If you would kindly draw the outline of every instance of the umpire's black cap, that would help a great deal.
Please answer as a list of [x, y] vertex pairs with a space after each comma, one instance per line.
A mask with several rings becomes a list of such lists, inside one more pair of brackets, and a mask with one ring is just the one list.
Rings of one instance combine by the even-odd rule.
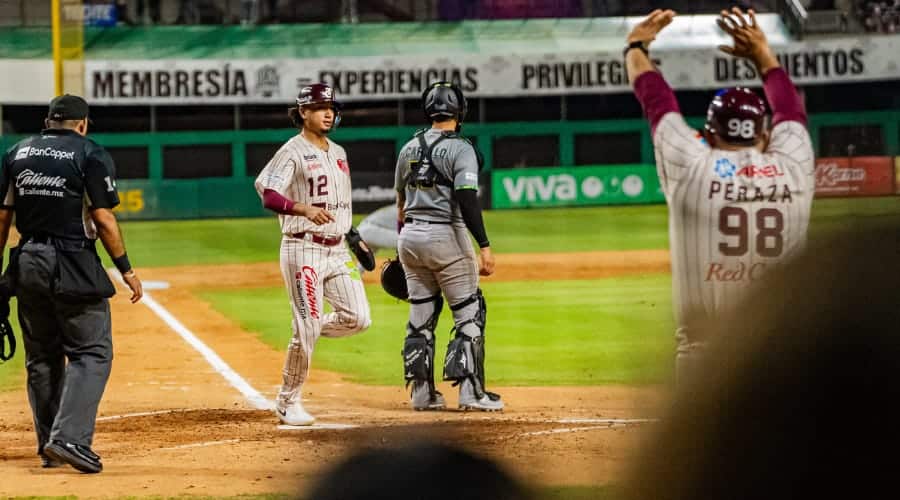
[[50, 102], [48, 114], [48, 119], [54, 121], [77, 120], [82, 120], [88, 118], [89, 110], [87, 102], [81, 97], [69, 94], [65, 94], [55, 98]]

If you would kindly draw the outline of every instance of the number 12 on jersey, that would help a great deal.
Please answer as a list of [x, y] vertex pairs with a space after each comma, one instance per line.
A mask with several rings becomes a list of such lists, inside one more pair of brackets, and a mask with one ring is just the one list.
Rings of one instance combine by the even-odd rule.
[[307, 180], [309, 187], [309, 197], [320, 196], [325, 196], [329, 194], [327, 189], [328, 183], [328, 179], [327, 175], [320, 175], [315, 179], [310, 176]]
[[[720, 242], [717, 247], [722, 255], [735, 257], [745, 255], [749, 250], [750, 239], [749, 214], [745, 209], [732, 206], [721, 208], [719, 215], [719, 231], [727, 237], [736, 238], [736, 242], [733, 240]], [[783, 251], [783, 237], [784, 221], [782, 212], [773, 208], [761, 208], [755, 212], [755, 224], [757, 232], [755, 236], [755, 253], [763, 257], [779, 257]]]

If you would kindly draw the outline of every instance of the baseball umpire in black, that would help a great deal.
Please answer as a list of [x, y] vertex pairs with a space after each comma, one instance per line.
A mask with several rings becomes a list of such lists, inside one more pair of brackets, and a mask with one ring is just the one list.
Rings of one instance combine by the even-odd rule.
[[6, 152], [0, 165], [0, 194], [3, 198], [0, 210], [0, 250], [5, 249], [14, 212], [20, 237], [19, 245], [11, 250], [7, 272], [12, 291], [18, 298], [18, 310], [25, 348], [28, 392], [38, 441], [38, 453], [45, 468], [67, 463], [81, 472], [96, 473], [102, 470], [101, 459], [91, 450], [97, 410], [109, 376], [113, 355], [109, 299], [115, 290], [98, 257], [95, 244], [98, 237], [132, 292], [131, 301], [136, 302], [142, 297], [142, 285], [129, 262], [112, 208], [119, 204], [115, 181], [115, 168], [109, 153], [85, 136], [89, 125], [87, 104], [80, 96], [64, 95], [51, 100], [45, 130], [16, 144]]

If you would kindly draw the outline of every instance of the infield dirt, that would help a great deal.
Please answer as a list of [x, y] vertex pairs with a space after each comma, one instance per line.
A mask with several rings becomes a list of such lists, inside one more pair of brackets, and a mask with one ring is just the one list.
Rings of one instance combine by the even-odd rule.
[[[100, 475], [82, 475], [69, 468], [42, 470], [37, 459], [30, 413], [24, 389], [0, 393], [0, 496], [44, 495], [119, 496], [227, 495], [301, 492], [331, 464], [358, 447], [391, 446], [422, 437], [458, 443], [498, 460], [519, 477], [537, 486], [600, 485], [620, 480], [630, 458], [652, 426], [607, 423], [604, 419], [645, 419], [657, 417], [664, 398], [661, 387], [603, 386], [557, 387], [491, 387], [501, 393], [509, 408], [499, 415], [457, 412], [419, 413], [408, 410], [406, 391], [399, 382], [396, 386], [368, 386], [345, 382], [339, 374], [313, 369], [304, 391], [307, 409], [322, 423], [354, 425], [348, 429], [279, 430], [273, 413], [255, 409], [198, 353], [146, 306], [129, 304], [123, 290], [112, 301], [116, 360], [102, 404], [94, 448], [103, 458], [106, 470]], [[197, 288], [282, 286], [277, 262], [247, 265], [176, 267], [139, 270], [144, 280], [168, 281], [170, 288], [149, 293], [265, 397], [272, 397], [277, 390], [284, 355], [243, 330], [194, 295]], [[498, 272], [490, 281], [550, 279], [545, 270], [553, 269], [552, 279], [583, 279], [669, 271], [667, 251], [610, 252], [498, 255]], [[440, 387], [454, 408], [456, 390], [443, 382]], [[367, 273], [366, 281], [377, 279], [377, 273]]]

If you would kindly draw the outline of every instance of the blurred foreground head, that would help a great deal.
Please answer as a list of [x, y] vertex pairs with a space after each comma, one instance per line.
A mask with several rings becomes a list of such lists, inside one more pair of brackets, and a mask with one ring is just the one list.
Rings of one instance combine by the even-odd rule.
[[859, 225], [848, 220], [849, 229], [811, 243], [806, 254], [773, 274], [737, 309], [711, 327], [716, 333], [704, 365], [678, 394], [669, 415], [652, 432], [625, 490], [625, 498], [647, 500], [727, 499], [876, 498], [883, 491], [896, 491], [896, 454], [900, 448], [897, 405], [900, 399], [900, 218]]
[[391, 499], [444, 500], [473, 499], [526, 500], [532, 498], [524, 487], [494, 462], [459, 448], [443, 444], [427, 442], [420, 442], [397, 447], [364, 449], [351, 455], [326, 473], [313, 487], [308, 500], [386, 500]]

